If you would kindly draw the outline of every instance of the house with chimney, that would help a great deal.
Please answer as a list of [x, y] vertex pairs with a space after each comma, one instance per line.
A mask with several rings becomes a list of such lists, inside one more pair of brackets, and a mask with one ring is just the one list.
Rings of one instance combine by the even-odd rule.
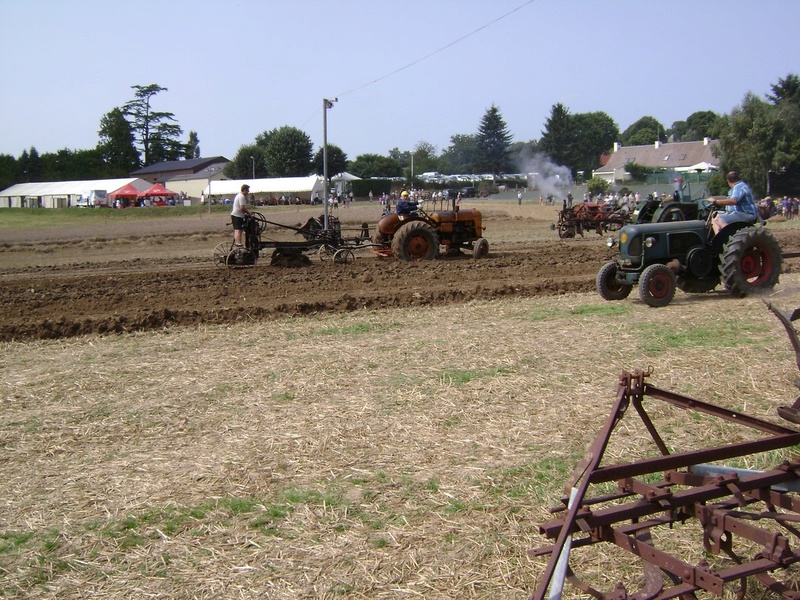
[[626, 146], [616, 143], [606, 162], [592, 173], [593, 177], [605, 179], [611, 183], [630, 180], [631, 176], [625, 169], [626, 165], [633, 163], [646, 167], [662, 169], [669, 172], [682, 173], [707, 173], [719, 170], [719, 160], [713, 151], [718, 141], [705, 138], [701, 141], [681, 142], [656, 142], [650, 145]]

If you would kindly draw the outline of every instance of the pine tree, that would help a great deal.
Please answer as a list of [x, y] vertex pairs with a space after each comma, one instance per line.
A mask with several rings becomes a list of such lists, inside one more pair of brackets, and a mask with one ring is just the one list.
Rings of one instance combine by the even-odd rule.
[[556, 103], [551, 109], [551, 116], [547, 119], [540, 143], [540, 150], [546, 154], [556, 164], [569, 167], [575, 175], [576, 166], [578, 162], [577, 157], [576, 123], [569, 111], [562, 103]]
[[491, 174], [495, 177], [501, 173], [513, 170], [510, 164], [510, 149], [512, 137], [505, 122], [500, 113], [499, 109], [494, 104], [486, 112], [483, 117], [477, 133], [477, 166], [479, 170]]

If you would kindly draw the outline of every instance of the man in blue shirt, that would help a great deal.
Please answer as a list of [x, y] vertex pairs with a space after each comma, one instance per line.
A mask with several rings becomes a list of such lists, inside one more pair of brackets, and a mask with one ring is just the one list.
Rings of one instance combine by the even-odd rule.
[[412, 200], [409, 200], [409, 193], [404, 190], [401, 194], [396, 206], [396, 213], [399, 215], [409, 215], [418, 209], [418, 203]]
[[716, 234], [728, 224], [737, 222], [756, 223], [758, 216], [758, 208], [751, 189], [746, 182], [740, 180], [737, 171], [730, 171], [726, 177], [729, 188], [729, 192], [727, 198], [711, 197], [710, 201], [716, 205], [725, 206], [725, 212], [719, 212], [712, 218], [712, 228]]

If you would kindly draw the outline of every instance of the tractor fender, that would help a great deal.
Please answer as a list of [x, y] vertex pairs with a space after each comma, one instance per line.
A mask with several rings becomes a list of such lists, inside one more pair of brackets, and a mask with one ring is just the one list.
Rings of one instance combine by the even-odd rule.
[[392, 237], [402, 225], [412, 221], [428, 221], [419, 215], [400, 215], [396, 213], [391, 213], [381, 218], [378, 224], [378, 231], [385, 236]]

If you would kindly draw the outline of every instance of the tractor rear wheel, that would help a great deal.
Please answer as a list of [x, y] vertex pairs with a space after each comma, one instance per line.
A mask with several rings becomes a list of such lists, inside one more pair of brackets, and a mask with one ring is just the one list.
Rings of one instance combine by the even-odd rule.
[[747, 227], [733, 234], [723, 248], [719, 269], [726, 289], [735, 296], [741, 297], [751, 293], [771, 289], [778, 283], [782, 267], [782, 256], [780, 246], [771, 233], [762, 227]]
[[616, 279], [617, 267], [617, 262], [611, 261], [603, 266], [598, 273], [596, 280], [596, 287], [599, 294], [603, 299], [611, 301], [616, 300], [622, 300], [628, 297], [632, 289], [632, 285], [618, 283]]
[[668, 305], [673, 299], [676, 289], [676, 276], [667, 266], [660, 264], [653, 264], [646, 268], [642, 273], [639, 280], [639, 291], [640, 297], [648, 306], [655, 307], [662, 307]]
[[392, 240], [392, 253], [403, 261], [432, 260], [437, 257], [439, 250], [439, 238], [435, 229], [429, 224], [423, 221], [411, 221], [400, 228], [395, 234]]

